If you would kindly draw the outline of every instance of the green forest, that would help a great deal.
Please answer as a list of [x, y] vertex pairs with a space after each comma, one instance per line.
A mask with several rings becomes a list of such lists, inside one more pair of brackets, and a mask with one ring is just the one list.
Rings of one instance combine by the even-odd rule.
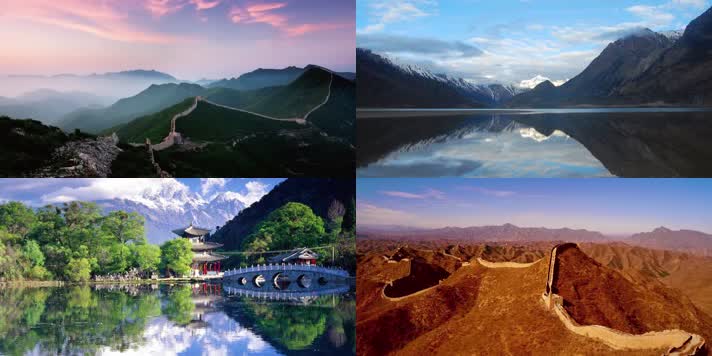
[[[144, 231], [144, 217], [135, 212], [115, 211], [104, 214], [96, 203], [76, 201], [58, 206], [49, 205], [35, 210], [20, 202], [11, 202], [0, 204], [0, 281], [43, 280], [60, 280], [74, 282], [85, 282], [93, 277], [130, 273], [137, 278], [148, 278], [155, 273], [168, 276], [183, 276], [188, 274], [193, 256], [190, 242], [186, 239], [170, 239], [160, 246], [148, 243]], [[353, 201], [346, 206], [335, 200], [329, 208], [327, 220], [319, 217], [305, 204], [290, 202], [271, 212], [243, 242], [240, 250], [248, 253], [246, 257], [232, 259], [227, 267], [249, 263], [263, 263], [270, 251], [329, 245], [336, 245], [334, 257], [339, 265], [349, 270], [355, 270], [355, 245], [354, 232], [355, 210]], [[331, 250], [321, 255], [319, 263], [330, 264], [332, 255]]]
[[102, 214], [101, 209], [93, 202], [73, 202], [57, 206], [47, 206], [35, 210], [19, 202], [9, 202], [0, 205], [0, 280], [62, 280], [76, 282], [88, 281], [94, 275], [120, 274], [132, 270], [145, 277], [155, 272], [168, 270], [177, 273], [186, 273], [192, 258], [189, 241], [172, 240], [159, 247], [147, 242], [144, 231], [144, 218], [140, 214], [118, 211]]
[[[353, 267], [355, 272], [355, 210], [353, 201], [347, 207], [335, 199], [329, 207], [327, 219], [323, 219], [315, 214], [309, 206], [300, 203], [290, 202], [275, 210], [268, 215], [266, 219], [259, 223], [254, 230], [243, 242], [241, 250], [254, 257], [248, 260], [254, 263], [266, 263], [266, 257], [270, 255], [270, 251], [280, 251], [304, 247], [312, 248], [327, 245], [336, 245], [336, 264], [349, 270]], [[332, 261], [330, 249], [328, 255], [321, 254], [319, 260], [320, 264], [328, 264]], [[248, 259], [244, 259], [241, 263], [245, 264]]]

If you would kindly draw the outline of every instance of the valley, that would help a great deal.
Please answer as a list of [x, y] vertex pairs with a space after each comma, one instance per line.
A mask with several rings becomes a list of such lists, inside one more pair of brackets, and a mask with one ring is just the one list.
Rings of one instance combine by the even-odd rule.
[[[109, 169], [94, 170], [95, 161], [108, 161], [91, 154], [75, 154], [74, 165], [82, 168], [55, 174], [62, 176], [190, 176], [287, 175], [291, 176], [325, 174], [346, 176], [353, 166], [355, 151], [353, 145], [355, 116], [353, 111], [355, 83], [319, 65], [297, 70], [293, 67], [282, 70], [259, 70], [225, 83], [226, 87], [218, 86], [220, 81], [211, 83], [209, 88], [187, 83], [152, 85], [134, 97], [125, 98], [104, 109], [78, 109], [56, 123], [65, 131], [90, 132], [85, 137], [115, 137], [108, 149], [119, 153], [108, 157]], [[35, 176], [42, 170], [57, 171], [42, 167], [21, 169], [22, 176]], [[35, 158], [47, 165], [55, 152], [50, 150]], [[250, 89], [235, 90], [235, 81], [249, 83]]]

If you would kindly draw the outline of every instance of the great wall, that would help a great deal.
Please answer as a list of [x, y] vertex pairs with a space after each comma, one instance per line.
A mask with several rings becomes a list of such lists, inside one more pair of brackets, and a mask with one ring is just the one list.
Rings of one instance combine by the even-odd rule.
[[549, 264], [547, 280], [544, 292], [542, 296], [547, 308], [555, 313], [567, 329], [579, 335], [599, 340], [615, 350], [626, 350], [667, 349], [667, 355], [696, 355], [703, 347], [706, 341], [699, 335], [690, 333], [679, 329], [649, 332], [644, 334], [634, 335], [600, 325], [580, 325], [571, 317], [564, 307], [563, 298], [554, 292], [554, 287], [556, 272], [557, 252], [564, 248], [578, 248], [577, 244], [568, 243], [557, 245], [552, 248]]
[[[705, 341], [702, 336], [682, 330], [677, 329], [649, 332], [642, 334], [632, 334], [600, 325], [581, 325], [572, 318], [564, 307], [564, 298], [554, 292], [557, 264], [557, 253], [565, 248], [579, 248], [577, 244], [571, 243], [566, 243], [553, 246], [549, 260], [547, 279], [542, 298], [547, 309], [553, 312], [567, 329], [575, 334], [601, 342], [613, 349], [622, 351], [629, 350], [666, 350], [665, 355], [697, 355], [705, 345]], [[504, 262], [491, 262], [478, 257], [476, 262], [483, 267], [495, 269], [500, 268], [528, 268], [547, 259], [545, 257], [530, 263]], [[402, 297], [388, 297], [385, 292], [387, 287], [393, 285], [393, 280], [385, 285], [381, 292], [382, 298], [395, 302], [426, 293], [440, 286], [441, 281], [435, 285]], [[462, 262], [461, 267], [470, 266], [470, 263]], [[387, 263], [399, 263], [387, 258]], [[400, 261], [408, 263], [409, 259], [405, 258]]]

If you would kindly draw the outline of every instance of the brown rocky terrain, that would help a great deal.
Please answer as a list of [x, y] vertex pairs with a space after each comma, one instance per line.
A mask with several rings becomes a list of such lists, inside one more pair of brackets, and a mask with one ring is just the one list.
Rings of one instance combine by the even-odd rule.
[[[549, 252], [555, 243], [496, 244], [456, 243], [452, 241], [430, 241], [408, 242], [409, 248], [403, 248], [393, 241], [360, 240], [358, 244], [357, 305], [357, 353], [365, 355], [400, 354], [405, 355], [429, 353], [446, 355], [475, 354], [623, 354], [660, 355], [668, 350], [643, 350], [629, 351], [615, 350], [600, 341], [575, 334], [567, 329], [554, 313], [546, 308], [541, 298], [547, 278]], [[712, 320], [702, 307], [705, 298], [693, 297], [688, 290], [677, 289], [678, 284], [696, 279], [693, 275], [684, 277], [678, 275], [686, 272], [688, 263], [700, 262], [712, 266], [712, 261], [674, 252], [663, 252], [614, 243], [610, 244], [583, 244], [582, 251], [567, 252], [561, 256], [562, 267], [556, 287], [564, 298], [567, 311], [580, 324], [596, 323], [635, 333], [678, 328], [701, 335], [707, 340], [712, 339]], [[433, 286], [412, 294], [402, 291], [398, 298], [390, 298], [382, 293], [389, 283], [411, 275], [414, 259], [424, 263], [432, 260], [439, 269], [445, 266], [456, 267], [446, 278]], [[491, 262], [513, 261], [523, 263], [539, 261], [526, 268], [487, 268], [476, 261], [478, 257]]]

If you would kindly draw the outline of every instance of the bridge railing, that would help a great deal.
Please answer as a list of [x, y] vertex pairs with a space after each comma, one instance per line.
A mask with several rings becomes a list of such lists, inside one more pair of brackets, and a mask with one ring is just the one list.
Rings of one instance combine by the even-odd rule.
[[262, 265], [257, 265], [243, 268], [231, 269], [224, 271], [224, 277], [228, 277], [247, 273], [277, 271], [305, 271], [336, 275], [344, 278], [349, 277], [348, 272], [338, 267], [329, 267], [313, 265], [299, 264], [266, 264]]
[[231, 295], [247, 296], [247, 297], [271, 299], [276, 300], [286, 300], [307, 297], [317, 297], [325, 295], [341, 294], [350, 291], [348, 286], [342, 285], [330, 288], [306, 291], [267, 291], [269, 292], [237, 288], [228, 286], [224, 287], [226, 292]]

